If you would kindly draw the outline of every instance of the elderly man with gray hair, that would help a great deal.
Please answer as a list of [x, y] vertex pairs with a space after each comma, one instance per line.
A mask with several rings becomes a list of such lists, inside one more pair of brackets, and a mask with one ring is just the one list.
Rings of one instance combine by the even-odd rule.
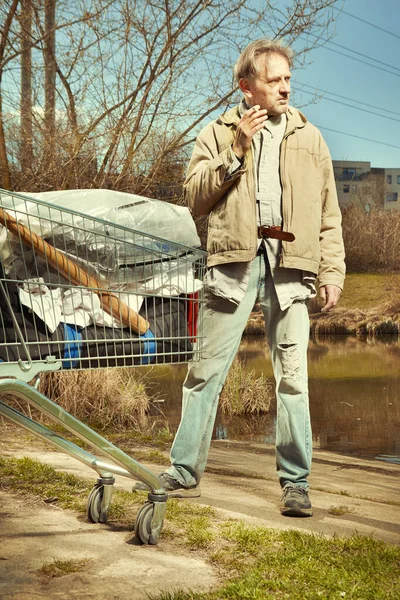
[[[199, 315], [205, 336], [202, 360], [190, 364], [183, 388], [182, 418], [171, 451], [171, 467], [159, 476], [160, 483], [171, 497], [195, 497], [200, 495], [199, 483], [205, 468], [220, 394], [230, 366], [237, 352], [246, 323], [257, 299], [262, 307], [276, 384], [277, 410], [276, 433], [276, 461], [279, 480], [282, 489], [281, 510], [283, 515], [299, 517], [312, 515], [308, 478], [311, 466], [312, 444], [308, 394], [307, 355], [309, 328], [307, 300], [316, 294], [317, 284], [324, 304], [322, 310], [328, 311], [337, 304], [343, 285], [345, 272], [341, 222], [331, 159], [328, 148], [319, 131], [301, 112], [289, 105], [292, 51], [278, 42], [259, 40], [252, 43], [244, 50], [235, 66], [235, 75], [243, 96], [242, 102], [206, 126], [197, 138], [184, 185], [184, 194], [194, 215], [208, 215], [208, 268], [205, 280], [206, 302]], [[138, 482], [133, 489], [144, 489], [144, 485]]]

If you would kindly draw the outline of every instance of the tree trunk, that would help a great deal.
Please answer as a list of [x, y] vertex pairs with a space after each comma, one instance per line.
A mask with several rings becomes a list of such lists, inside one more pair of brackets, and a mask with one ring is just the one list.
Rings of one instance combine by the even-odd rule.
[[11, 178], [7, 156], [7, 153], [5, 141], [5, 134], [3, 125], [2, 110], [2, 97], [0, 92], [0, 186], [4, 189], [11, 190]]
[[45, 0], [45, 32], [44, 55], [45, 77], [45, 113], [44, 117], [45, 133], [46, 138], [45, 143], [45, 147], [47, 150], [47, 155], [50, 160], [54, 156], [55, 140], [55, 93], [56, 71], [55, 48], [55, 26], [56, 0]]
[[20, 111], [21, 117], [20, 140], [20, 159], [21, 171], [26, 172], [32, 170], [33, 154], [33, 141], [32, 112], [32, 11], [32, 0], [22, 0], [20, 21], [21, 29], [21, 92]]
[[3, 118], [2, 85], [3, 63], [6, 45], [12, 21], [16, 12], [19, 0], [13, 0], [12, 4], [6, 16], [2, 29], [0, 37], [0, 186], [11, 191], [12, 184], [11, 177], [7, 155]]

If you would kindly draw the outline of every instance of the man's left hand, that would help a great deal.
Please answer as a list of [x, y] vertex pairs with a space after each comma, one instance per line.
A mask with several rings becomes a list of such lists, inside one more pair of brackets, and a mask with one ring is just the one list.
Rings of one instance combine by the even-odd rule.
[[320, 287], [320, 296], [324, 304], [321, 310], [323, 312], [328, 312], [337, 305], [341, 294], [341, 290], [337, 285], [328, 284]]

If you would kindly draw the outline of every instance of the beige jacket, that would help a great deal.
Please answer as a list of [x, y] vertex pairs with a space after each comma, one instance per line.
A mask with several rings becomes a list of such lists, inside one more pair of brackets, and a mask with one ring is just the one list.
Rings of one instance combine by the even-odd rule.
[[[287, 125], [280, 152], [280, 172], [282, 187], [282, 206], [283, 228], [295, 235], [295, 242], [282, 242], [281, 266], [314, 272], [319, 278], [319, 285], [335, 284], [342, 289], [345, 275], [344, 250], [341, 229], [341, 215], [338, 203], [331, 158], [326, 144], [317, 128], [310, 124], [301, 112], [291, 106], [287, 113]], [[197, 138], [184, 185], [184, 196], [194, 215], [209, 215], [208, 236], [208, 267], [224, 263], [249, 261], [255, 258], [257, 248], [256, 193], [252, 149], [246, 154], [243, 165], [230, 179], [226, 180], [227, 169], [232, 162], [230, 147], [233, 143], [237, 125], [240, 119], [238, 108], [233, 108], [206, 126]]]

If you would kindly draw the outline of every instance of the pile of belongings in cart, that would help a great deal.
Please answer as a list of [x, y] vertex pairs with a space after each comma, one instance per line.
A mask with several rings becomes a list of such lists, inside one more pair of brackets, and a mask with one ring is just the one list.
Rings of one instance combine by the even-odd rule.
[[[188, 208], [136, 195], [106, 190], [66, 190], [45, 193], [1, 194], [0, 199], [2, 209], [29, 232], [66, 259], [77, 269], [86, 273], [89, 281], [96, 281], [103, 294], [83, 284], [78, 285], [43, 255], [39, 255], [33, 244], [26, 243], [4, 226], [0, 226], [0, 279], [3, 285], [1, 304], [0, 361], [10, 362], [26, 359], [26, 352], [21, 346], [21, 334], [33, 360], [52, 355], [62, 358], [64, 367], [83, 367], [140, 364], [189, 360], [192, 349], [193, 323], [193, 300], [202, 286], [198, 260], [200, 241]], [[119, 304], [138, 314], [146, 328], [136, 331], [114, 311], [105, 310], [102, 300], [106, 295], [118, 299]]]

